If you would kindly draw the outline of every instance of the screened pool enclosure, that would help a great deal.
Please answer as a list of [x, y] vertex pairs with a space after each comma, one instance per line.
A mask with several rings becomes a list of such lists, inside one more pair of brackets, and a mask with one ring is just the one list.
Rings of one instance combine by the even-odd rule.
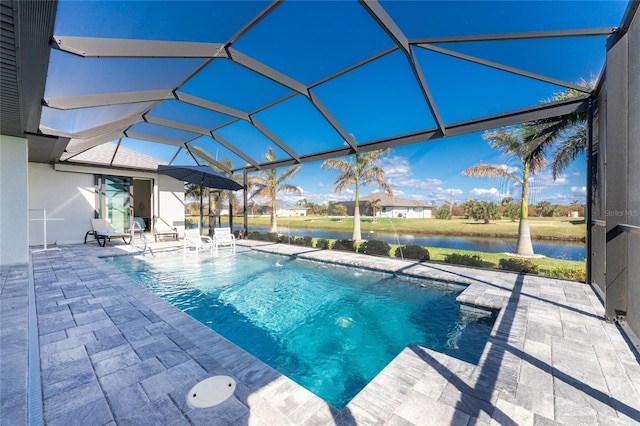
[[[212, 164], [225, 173], [247, 174], [259, 170], [308, 163], [355, 153], [432, 141], [534, 120], [586, 111], [589, 121], [587, 165], [587, 210], [588, 279], [605, 297], [608, 318], [626, 317], [638, 335], [640, 331], [640, 290], [637, 258], [639, 217], [629, 214], [613, 215], [609, 212], [638, 212], [640, 171], [638, 59], [640, 32], [637, 14], [638, 2], [614, 1], [558, 2], [440, 2], [436, 1], [250, 2], [199, 1], [191, 2], [27, 2], [2, 0], [2, 134], [28, 139], [28, 162], [40, 163], [94, 165], [153, 171], [160, 164]], [[559, 102], [540, 102], [568, 88], [581, 94]], [[262, 154], [273, 147], [277, 159], [266, 162]], [[598, 75], [583, 75], [594, 66], [601, 71]], [[132, 160], [131, 151], [145, 155]]]

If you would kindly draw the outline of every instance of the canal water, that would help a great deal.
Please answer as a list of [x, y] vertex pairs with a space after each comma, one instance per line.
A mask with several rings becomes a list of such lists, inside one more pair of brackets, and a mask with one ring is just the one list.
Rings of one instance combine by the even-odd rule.
[[[511, 252], [515, 251], [516, 239], [504, 239], [489, 237], [469, 237], [422, 235], [418, 236], [383, 232], [369, 233], [363, 230], [362, 239], [383, 241], [392, 244], [398, 244], [402, 245], [413, 244], [429, 247], [447, 248], [495, 253]], [[584, 261], [586, 257], [585, 243], [581, 242], [551, 241], [534, 241], [533, 246], [534, 252], [547, 257], [568, 260]], [[323, 230], [290, 228], [278, 225], [279, 233], [288, 236], [309, 236], [317, 238], [334, 239], [351, 239], [353, 232], [339, 232]], [[269, 227], [251, 227], [249, 231], [256, 231], [264, 233], [268, 232]]]

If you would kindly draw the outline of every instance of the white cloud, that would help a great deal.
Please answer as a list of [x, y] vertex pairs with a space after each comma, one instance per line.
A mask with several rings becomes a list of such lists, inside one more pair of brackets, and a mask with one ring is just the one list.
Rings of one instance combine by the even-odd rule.
[[430, 190], [442, 185], [444, 183], [442, 180], [433, 178], [419, 179], [414, 178], [411, 165], [407, 158], [399, 156], [390, 156], [381, 160], [380, 164], [385, 172], [385, 179], [395, 192], [399, 192], [396, 188], [407, 188], [413, 191], [420, 190]]
[[463, 201], [461, 196], [465, 193], [462, 189], [456, 188], [443, 188], [439, 186], [434, 188], [427, 191], [425, 195], [420, 195], [413, 198], [421, 201], [430, 202], [435, 201], [439, 204], [443, 202], [447, 202], [451, 201], [459, 203]]
[[572, 186], [571, 189], [571, 193], [577, 195], [586, 195], [587, 190], [586, 186], [576, 187], [578, 186]]
[[381, 159], [380, 164], [385, 173], [385, 177], [388, 179], [400, 178], [401, 179], [412, 175], [411, 166], [407, 158], [399, 156], [389, 156]]
[[508, 193], [510, 192], [503, 193], [496, 188], [493, 187], [488, 189], [482, 188], [473, 188], [470, 192], [470, 197], [482, 200], [488, 200], [499, 201], [506, 197], [512, 196]]
[[537, 192], [542, 191], [550, 187], [557, 186], [565, 185], [569, 182], [566, 174], [561, 174], [554, 180], [551, 170], [544, 170], [537, 173], [529, 179], [531, 189]]
[[512, 166], [505, 164], [500, 164], [499, 167], [508, 173], [510, 173], [512, 174], [519, 171], [521, 169], [518, 167]]

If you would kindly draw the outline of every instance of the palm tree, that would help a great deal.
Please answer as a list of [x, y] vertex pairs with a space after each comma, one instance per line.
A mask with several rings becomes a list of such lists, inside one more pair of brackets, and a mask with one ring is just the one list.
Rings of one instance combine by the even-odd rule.
[[[587, 128], [586, 123], [587, 115], [585, 111], [576, 113], [537, 121], [535, 124], [547, 134], [546, 138], [552, 142], [558, 145], [551, 161], [552, 171], [554, 180], [561, 174], [576, 157], [586, 151], [587, 143]], [[550, 98], [545, 100], [544, 103], [557, 102], [573, 98], [585, 94], [582, 92], [571, 88], [554, 94]], [[594, 89], [597, 80], [593, 79], [588, 82], [583, 80], [578, 83], [579, 85], [589, 89]]]
[[377, 210], [380, 206], [381, 200], [379, 199], [371, 199], [368, 203], [370, 208], [372, 209], [373, 220], [372, 221], [374, 224], [376, 221], [376, 214]]
[[497, 204], [493, 202], [482, 201], [477, 205], [474, 216], [474, 219], [479, 220], [483, 220], [484, 224], [489, 224], [491, 219], [499, 219], [500, 215], [499, 209]]
[[[300, 169], [302, 165], [298, 165], [286, 169], [278, 175], [276, 168], [261, 170], [259, 174], [251, 177], [250, 181], [253, 191], [249, 198], [260, 197], [268, 198], [271, 202], [271, 211], [270, 232], [274, 233], [278, 232], [276, 215], [277, 207], [276, 201], [278, 192], [289, 192], [297, 194], [302, 193], [298, 187], [284, 183], [297, 173]], [[272, 162], [276, 160], [276, 153], [270, 146], [267, 153], [263, 156], [266, 162]]]
[[551, 140], [545, 138], [545, 133], [541, 134], [536, 126], [525, 123], [521, 125], [485, 132], [482, 137], [490, 142], [492, 148], [501, 150], [506, 154], [517, 157], [522, 166], [521, 175], [519, 176], [500, 165], [485, 164], [481, 163], [473, 166], [463, 171], [464, 175], [473, 177], [494, 178], [505, 178], [521, 184], [522, 192], [520, 207], [520, 216], [516, 249], [516, 254], [526, 256], [534, 255], [531, 239], [528, 218], [528, 192], [530, 175], [544, 168], [544, 150]]
[[[224, 159], [218, 160], [216, 164], [206, 160], [208, 153], [200, 147], [195, 146], [191, 146], [190, 150], [198, 156], [208, 166], [214, 170], [219, 172], [225, 174], [224, 167], [228, 170], [233, 169], [233, 162], [229, 159]], [[238, 199], [234, 191], [218, 191], [218, 196], [217, 198], [218, 204], [224, 200], [228, 200], [231, 205], [238, 205]], [[235, 181], [242, 185], [242, 176], [238, 174], [232, 174], [230, 177]], [[209, 199], [209, 211], [212, 211], [211, 200], [212, 200], [211, 193], [211, 189], [207, 192]]]
[[346, 187], [353, 184], [355, 188], [354, 224], [352, 240], [356, 241], [361, 240], [360, 214], [359, 203], [359, 194], [361, 186], [370, 186], [376, 184], [382, 188], [387, 194], [392, 195], [392, 188], [384, 181], [385, 173], [383, 169], [377, 165], [377, 161], [391, 149], [387, 149], [355, 154], [346, 158], [330, 159], [323, 162], [320, 168], [329, 168], [338, 172], [338, 176], [334, 182], [336, 184], [335, 191], [338, 195]]
[[476, 208], [477, 209], [479, 202], [476, 200], [468, 200], [464, 202], [463, 201], [462, 207], [463, 205], [463, 211], [466, 218], [470, 218], [474, 217], [475, 213]]
[[[196, 200], [197, 210], [199, 212], [200, 216], [198, 223], [198, 227], [202, 228], [203, 203], [204, 188], [198, 184], [186, 184], [185, 182], [184, 189], [185, 195], [187, 199], [191, 199]], [[190, 208], [188, 213], [193, 215], [193, 210]]]

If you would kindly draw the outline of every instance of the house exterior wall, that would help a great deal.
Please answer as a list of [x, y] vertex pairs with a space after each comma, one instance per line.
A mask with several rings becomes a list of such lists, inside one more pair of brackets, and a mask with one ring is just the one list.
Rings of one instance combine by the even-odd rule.
[[302, 216], [306, 216], [306, 209], [277, 209], [275, 214], [279, 217], [283, 217]]
[[44, 236], [42, 218], [43, 214], [42, 209], [46, 209], [47, 219], [47, 244], [72, 244], [82, 242], [87, 231], [91, 229], [89, 219], [94, 218], [95, 201], [94, 182], [94, 174], [79, 173], [57, 172], [51, 164], [29, 163], [28, 167], [29, 177], [29, 204], [30, 208], [29, 239], [29, 246], [44, 245]]
[[[94, 186], [94, 174], [139, 178], [154, 179], [153, 213], [178, 229], [179, 235], [183, 236], [184, 226], [184, 194], [183, 183], [170, 177], [160, 176], [154, 173], [59, 164], [55, 166], [49, 164], [29, 163], [28, 167], [29, 183], [29, 209], [40, 209], [30, 212], [31, 218], [42, 218], [42, 209], [46, 208], [49, 220], [47, 224], [47, 244], [77, 244], [83, 242], [85, 234], [90, 228], [89, 219], [94, 218], [97, 207]], [[29, 245], [42, 245], [44, 241], [42, 222], [33, 220], [29, 224]]]
[[156, 214], [171, 226], [177, 228], [179, 237], [184, 237], [185, 218], [184, 213], [185, 206], [184, 189], [184, 183], [168, 176], [156, 175], [156, 183], [154, 186], [156, 204], [155, 209]]
[[0, 135], [0, 265], [9, 265], [29, 263], [28, 232], [29, 227], [28, 208], [28, 177], [27, 168], [28, 156], [27, 139], [10, 136]]
[[381, 217], [396, 218], [400, 217], [407, 218], [432, 218], [432, 212], [430, 208], [418, 207], [384, 207], [376, 213], [376, 217]]

